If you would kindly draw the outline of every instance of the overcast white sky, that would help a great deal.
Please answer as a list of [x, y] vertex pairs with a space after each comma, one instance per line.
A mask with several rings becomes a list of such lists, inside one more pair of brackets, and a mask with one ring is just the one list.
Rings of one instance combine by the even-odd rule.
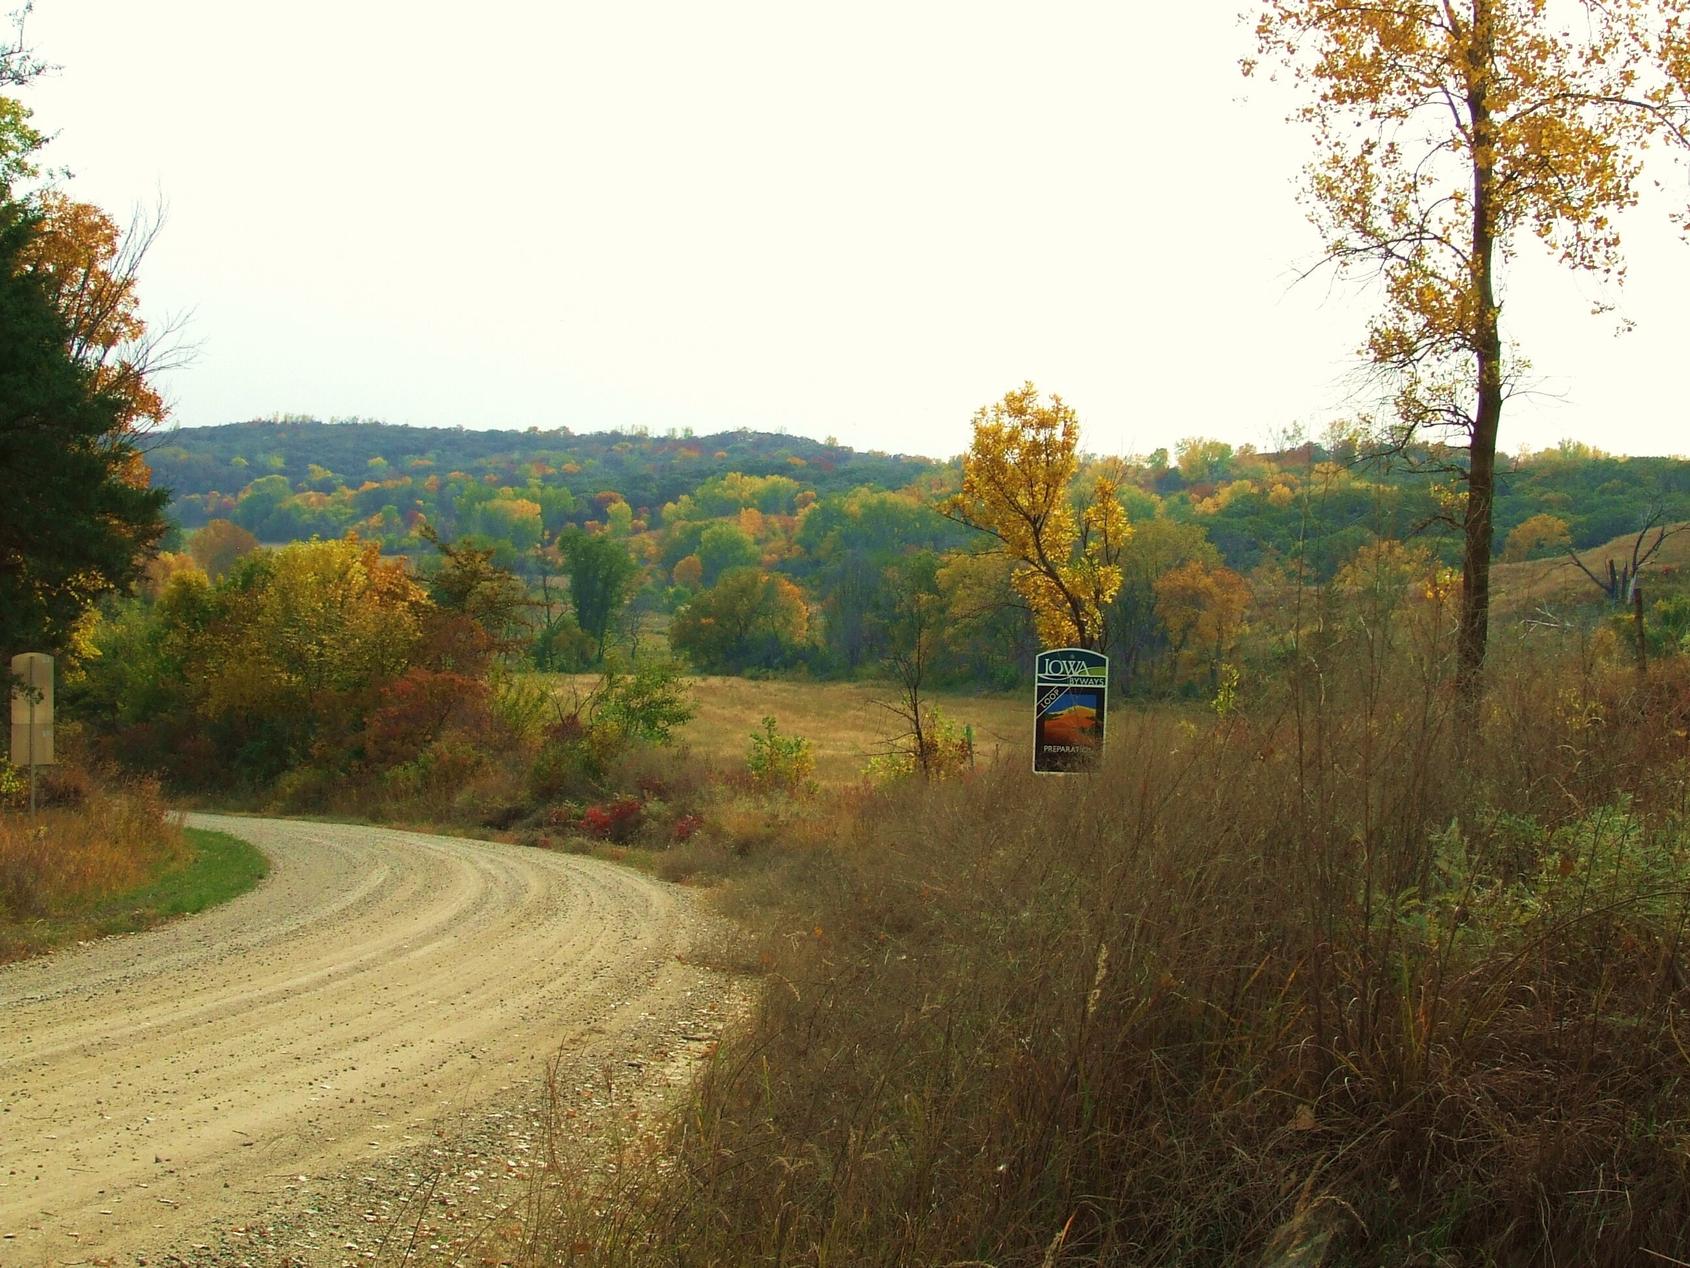
[[[28, 42], [60, 70], [25, 93], [77, 195], [120, 214], [163, 197], [168, 224], [143, 272], [143, 298], [154, 317], [190, 310], [199, 359], [166, 382], [183, 426], [288, 412], [462, 426], [774, 428], [888, 450], [948, 455], [966, 448], [971, 412], [1029, 377], [1079, 408], [1089, 449], [1142, 452], [1193, 433], [1262, 445], [1296, 422], [1314, 432], [1355, 406], [1346, 387], [1367, 301], [1291, 280], [1316, 248], [1293, 194], [1302, 152], [1275, 89], [1237, 74], [1250, 45], [1233, 0], [1139, 3], [648, 2], [443, 4], [312, 0], [266, 5], [213, 0], [37, 0]], [[1589, 317], [1591, 286], [1524, 261], [1514, 272], [1505, 313], [1549, 396], [1510, 404], [1501, 442], [1510, 451], [1573, 437], [1628, 453], [1685, 452], [1684, 309], [1690, 254], [1656, 205], [1634, 218], [1623, 310], [1639, 328], [1616, 339], [1613, 320]]]

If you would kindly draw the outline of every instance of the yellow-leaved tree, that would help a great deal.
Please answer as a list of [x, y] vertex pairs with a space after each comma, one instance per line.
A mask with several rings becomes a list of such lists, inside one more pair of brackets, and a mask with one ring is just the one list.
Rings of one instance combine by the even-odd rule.
[[1221, 664], [1243, 633], [1251, 596], [1245, 578], [1223, 565], [1193, 559], [1159, 576], [1154, 583], [1156, 612], [1168, 632], [1174, 675], [1190, 680], [1199, 669], [1207, 675], [1211, 686], [1218, 686]]
[[1563, 265], [1615, 283], [1624, 277], [1616, 215], [1634, 204], [1646, 147], [1690, 149], [1686, 110], [1690, 72], [1690, 0], [1265, 0], [1255, 28], [1261, 55], [1286, 66], [1307, 97], [1295, 117], [1311, 129], [1316, 153], [1306, 171], [1305, 199], [1332, 266], [1365, 272], [1379, 283], [1384, 300], [1367, 333], [1362, 355], [1392, 384], [1395, 441], [1403, 447], [1422, 430], [1466, 439], [1460, 474], [1464, 495], [1451, 505], [1464, 539], [1462, 595], [1457, 645], [1460, 694], [1470, 703], [1478, 697], [1487, 642], [1497, 439], [1503, 407], [1523, 365], [1503, 336], [1501, 267], [1531, 238]]
[[1551, 552], [1557, 553], [1571, 546], [1570, 528], [1564, 519], [1546, 513], [1539, 513], [1531, 516], [1513, 529], [1505, 540], [1503, 557], [1506, 562], [1516, 562]]
[[974, 415], [972, 447], [964, 460], [963, 490], [940, 505], [942, 515], [996, 537], [999, 552], [1013, 561], [1012, 586], [1033, 613], [1040, 641], [1047, 647], [1072, 646], [1101, 650], [1107, 645], [1108, 607], [1123, 583], [1119, 559], [1132, 531], [1117, 495], [1118, 483], [1106, 473], [1097, 475], [1082, 504], [1077, 505], [1070, 488], [1078, 468], [1079, 423], [1076, 412], [1053, 393], [1046, 403], [1030, 381]]

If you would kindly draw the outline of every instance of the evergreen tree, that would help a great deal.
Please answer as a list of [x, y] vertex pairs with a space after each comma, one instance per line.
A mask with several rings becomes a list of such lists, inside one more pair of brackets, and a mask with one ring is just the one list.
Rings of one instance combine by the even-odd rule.
[[0, 502], [0, 651], [63, 651], [80, 616], [100, 595], [126, 587], [164, 531], [167, 492], [136, 482], [136, 439], [126, 426], [127, 402], [119, 392], [99, 386], [92, 368], [73, 359], [68, 321], [54, 304], [41, 276], [21, 268], [36, 228], [36, 216], [25, 202], [0, 201], [0, 488], [7, 490]]

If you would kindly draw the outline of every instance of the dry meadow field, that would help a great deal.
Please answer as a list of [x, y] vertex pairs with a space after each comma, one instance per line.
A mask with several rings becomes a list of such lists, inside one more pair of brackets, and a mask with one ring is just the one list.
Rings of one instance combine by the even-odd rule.
[[[698, 756], [727, 766], [744, 761], [752, 734], [766, 715], [774, 717], [782, 734], [809, 739], [816, 759], [816, 776], [822, 784], [839, 785], [856, 781], [870, 757], [886, 751], [903, 726], [899, 718], [878, 702], [893, 700], [895, 691], [885, 684], [756, 680], [722, 676], [690, 677], [698, 714], [681, 732], [681, 741]], [[928, 697], [942, 714], [973, 728], [977, 755], [983, 763], [1029, 745], [1031, 728], [1031, 694], [980, 694], [935, 691]], [[561, 690], [589, 691], [598, 681], [597, 674], [555, 675]]]

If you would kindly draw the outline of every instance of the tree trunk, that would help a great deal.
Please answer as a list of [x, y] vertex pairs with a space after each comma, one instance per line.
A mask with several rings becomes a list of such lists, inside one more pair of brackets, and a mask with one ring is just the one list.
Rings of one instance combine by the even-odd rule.
[[1473, 131], [1472, 166], [1473, 184], [1472, 260], [1475, 309], [1472, 347], [1476, 360], [1476, 406], [1470, 440], [1466, 506], [1463, 518], [1463, 584], [1457, 648], [1457, 683], [1460, 699], [1468, 712], [1475, 711], [1483, 688], [1483, 667], [1487, 649], [1491, 564], [1494, 530], [1495, 457], [1503, 399], [1503, 353], [1494, 275], [1495, 227], [1492, 201], [1494, 181], [1494, 126], [1487, 101], [1487, 81], [1491, 69], [1489, 0], [1474, 0], [1469, 53], [1471, 69], [1468, 95]]
[[[1495, 446], [1501, 407], [1501, 390], [1499, 381], [1487, 388], [1483, 382], [1487, 372], [1481, 368], [1481, 392], [1469, 456], [1467, 500], [1463, 524], [1463, 583], [1458, 640], [1458, 686], [1462, 700], [1475, 705], [1483, 689], [1483, 666], [1487, 651], [1495, 476]], [[1494, 316], [1490, 326], [1495, 330]]]

